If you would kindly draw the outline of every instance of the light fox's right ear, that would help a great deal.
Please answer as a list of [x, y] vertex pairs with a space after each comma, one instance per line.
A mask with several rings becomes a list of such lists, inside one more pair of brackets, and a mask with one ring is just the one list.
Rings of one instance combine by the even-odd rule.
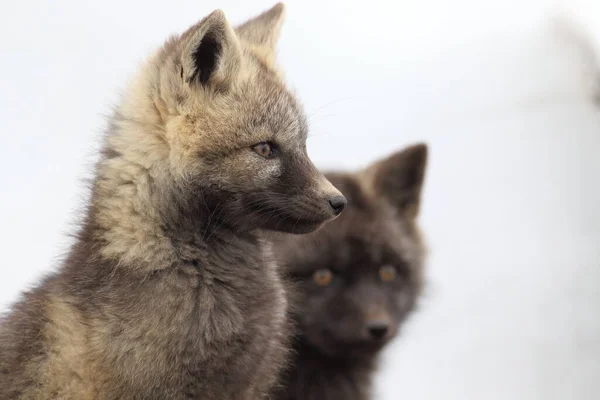
[[376, 195], [386, 198], [392, 205], [398, 209], [403, 216], [412, 219], [418, 215], [428, 156], [428, 145], [420, 143], [409, 147], [371, 165], [366, 171]]
[[268, 66], [273, 66], [276, 52], [276, 45], [279, 38], [285, 14], [285, 7], [283, 3], [279, 2], [270, 9], [251, 19], [235, 28], [236, 32], [242, 40], [250, 46], [261, 58]]
[[205, 85], [211, 84], [218, 85], [226, 83], [234, 79], [239, 70], [241, 62], [241, 49], [239, 41], [232, 27], [226, 19], [222, 10], [216, 10], [181, 35], [182, 48], [180, 77], [187, 83]]

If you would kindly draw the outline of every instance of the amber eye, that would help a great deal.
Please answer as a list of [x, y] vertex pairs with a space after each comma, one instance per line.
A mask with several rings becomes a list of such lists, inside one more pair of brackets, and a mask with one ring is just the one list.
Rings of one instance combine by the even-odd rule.
[[382, 266], [379, 270], [379, 275], [380, 279], [384, 282], [390, 282], [395, 280], [397, 274], [396, 270], [393, 266], [389, 265], [384, 265], [386, 266]]
[[322, 286], [327, 286], [332, 282], [333, 278], [333, 273], [328, 269], [321, 269], [316, 271], [315, 271], [313, 275], [313, 279], [317, 285]]
[[262, 156], [266, 158], [272, 157], [275, 151], [275, 147], [273, 143], [269, 142], [261, 142], [251, 147], [253, 151]]

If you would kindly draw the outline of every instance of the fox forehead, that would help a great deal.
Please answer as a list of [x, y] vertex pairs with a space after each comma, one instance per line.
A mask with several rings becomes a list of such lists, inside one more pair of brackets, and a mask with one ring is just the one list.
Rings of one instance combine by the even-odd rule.
[[[341, 272], [356, 267], [368, 271], [386, 264], [401, 265], [418, 270], [422, 256], [421, 242], [417, 232], [411, 229], [399, 218], [392, 213], [387, 212], [385, 205], [367, 197], [361, 207], [351, 206], [335, 221], [322, 227], [319, 231], [300, 237], [294, 237], [282, 243], [281, 252], [282, 262], [292, 274], [307, 274], [319, 268], [332, 268]], [[352, 200], [356, 199], [351, 190], [349, 190]]]
[[273, 135], [273, 139], [283, 142], [289, 141], [293, 143], [297, 141], [305, 142], [308, 131], [308, 126], [303, 108], [297, 100], [284, 85], [269, 73], [263, 72], [257, 76], [257, 84], [249, 86], [241, 91], [240, 103], [244, 109], [241, 117], [242, 121], [241, 125], [250, 130], [250, 134], [262, 131], [262, 134]]
[[171, 118], [167, 128], [171, 141], [176, 141], [182, 148], [195, 153], [203, 153], [226, 152], [263, 141], [274, 141], [289, 148], [300, 149], [304, 148], [308, 132], [308, 125], [301, 105], [284, 86], [266, 77], [255, 84], [250, 84], [235, 91], [216, 95], [208, 108], [206, 104], [192, 103], [182, 107], [180, 114]]
[[387, 264], [396, 265], [403, 265], [408, 262], [406, 252], [396, 246], [394, 242], [390, 241], [372, 240], [368, 238], [360, 238], [348, 236], [342, 233], [337, 237], [326, 239], [322, 236], [318, 237], [314, 241], [303, 246], [303, 254], [299, 253], [288, 256], [291, 260], [289, 267], [292, 273], [301, 274], [308, 273], [320, 268], [329, 268], [338, 272], [353, 271], [368, 273], [375, 269]]

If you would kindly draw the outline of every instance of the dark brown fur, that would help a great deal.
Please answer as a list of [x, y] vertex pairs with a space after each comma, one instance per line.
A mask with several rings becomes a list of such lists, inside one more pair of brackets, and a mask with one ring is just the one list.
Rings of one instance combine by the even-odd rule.
[[[92, 186], [91, 202], [74, 244], [61, 268], [23, 296], [0, 322], [0, 399], [259, 399], [265, 397], [284, 364], [287, 351], [288, 326], [284, 290], [269, 251], [256, 229], [311, 232], [336, 214], [330, 203], [334, 200], [346, 202], [340, 194], [315, 168], [305, 153], [306, 125], [302, 108], [284, 85], [272, 62], [273, 46], [281, 23], [282, 5], [278, 5], [235, 32], [218, 10], [178, 37], [172, 38], [141, 70], [115, 112]], [[270, 142], [277, 151], [267, 158], [256, 152], [254, 144]]]
[[[414, 309], [422, 287], [424, 248], [416, 221], [426, 165], [427, 149], [424, 145], [416, 145], [376, 163], [360, 173], [333, 173], [325, 176], [348, 197], [348, 206], [340, 218], [314, 233], [298, 237], [286, 236], [275, 241], [276, 255], [282, 266], [296, 283], [292, 304], [292, 317], [299, 330], [295, 343], [295, 357], [277, 397], [281, 400], [365, 400], [371, 398], [371, 380], [377, 365], [377, 357], [381, 349], [396, 336], [401, 325]], [[314, 272], [325, 269], [333, 271], [333, 280], [326, 286], [318, 286], [313, 277]], [[397, 279], [387, 282], [382, 281], [378, 274], [381, 266], [394, 266]]]

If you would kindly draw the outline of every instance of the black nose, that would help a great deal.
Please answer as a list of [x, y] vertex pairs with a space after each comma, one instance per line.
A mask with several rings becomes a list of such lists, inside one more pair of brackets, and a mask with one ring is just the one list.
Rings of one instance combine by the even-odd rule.
[[387, 334], [389, 326], [387, 323], [383, 322], [374, 322], [370, 324], [369, 323], [368, 329], [369, 333], [373, 339], [377, 339], [378, 340], [383, 338]]
[[344, 209], [347, 203], [347, 199], [344, 196], [340, 195], [341, 196], [336, 196], [330, 199], [329, 203], [333, 210], [336, 216], [340, 214]]

